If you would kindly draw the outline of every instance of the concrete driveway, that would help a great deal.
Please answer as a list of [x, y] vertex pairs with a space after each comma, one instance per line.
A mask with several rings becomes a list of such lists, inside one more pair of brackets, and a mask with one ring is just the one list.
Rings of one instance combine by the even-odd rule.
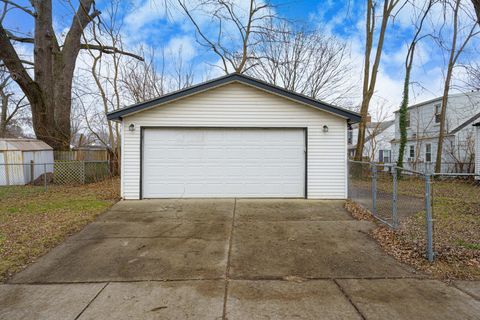
[[384, 254], [367, 233], [373, 226], [369, 222], [353, 220], [344, 210], [342, 201], [270, 200], [226, 199], [222, 200], [157, 200], [120, 202], [79, 233], [73, 236], [5, 284], [0, 286], [0, 319], [268, 319], [477, 319], [480, 312], [480, 286], [474, 282], [460, 282], [450, 286], [438, 281], [428, 279]]

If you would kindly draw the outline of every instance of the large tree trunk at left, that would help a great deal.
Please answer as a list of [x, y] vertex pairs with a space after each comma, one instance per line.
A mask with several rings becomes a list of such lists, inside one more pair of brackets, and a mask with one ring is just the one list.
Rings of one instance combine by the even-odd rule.
[[[46, 142], [56, 150], [66, 150], [70, 149], [71, 131], [70, 117], [71, 113], [71, 93], [74, 65], [70, 66], [65, 63], [65, 55], [60, 49], [52, 29], [53, 22], [52, 17], [52, 5], [51, 0], [36, 1], [37, 16], [35, 20], [34, 52], [35, 76], [34, 80], [39, 84], [42, 94], [42, 102], [34, 108], [32, 105], [32, 114], [36, 114], [33, 120], [33, 124], [36, 133], [40, 139]], [[69, 59], [75, 61], [78, 54], [78, 50], [76, 50]], [[45, 116], [41, 113], [46, 112]]]
[[35, 21], [34, 46], [34, 81], [39, 85], [40, 95], [37, 102], [30, 101], [32, 108], [32, 117], [33, 127], [38, 138], [44, 141], [56, 150], [65, 150], [61, 146], [65, 144], [57, 131], [58, 128], [56, 119], [56, 104], [55, 87], [59, 85], [62, 80], [57, 78], [58, 74], [54, 70], [56, 60], [54, 55], [59, 53], [51, 29], [53, 24], [52, 15], [52, 5], [51, 0], [36, 1], [35, 6], [37, 14]]
[[31, 106], [33, 128], [37, 138], [47, 143], [56, 150], [66, 150], [70, 149], [71, 131], [71, 93], [73, 77], [76, 62], [81, 46], [81, 37], [85, 28], [100, 12], [95, 10], [91, 12], [93, 0], [80, 0], [79, 6], [73, 17], [70, 28], [67, 33], [62, 47], [59, 46], [53, 27], [52, 6], [52, 0], [31, 0], [35, 12], [30, 14], [34, 17], [35, 27], [33, 39], [13, 39], [16, 41], [34, 43], [34, 79], [29, 75], [10, 40], [10, 36], [0, 23], [0, 58], [8, 69], [12, 77], [17, 83], [25, 94]]
[[62, 53], [57, 53], [55, 58], [54, 69], [55, 78], [59, 80], [54, 83], [55, 111], [55, 115], [54, 119], [55, 123], [55, 133], [57, 140], [56, 150], [67, 150], [70, 148], [71, 134], [71, 110], [72, 102], [71, 95], [72, 89], [73, 69], [66, 68]]

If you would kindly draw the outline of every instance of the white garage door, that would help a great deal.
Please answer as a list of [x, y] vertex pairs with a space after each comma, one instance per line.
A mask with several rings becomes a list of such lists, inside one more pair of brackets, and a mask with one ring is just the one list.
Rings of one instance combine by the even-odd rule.
[[200, 197], [305, 197], [305, 134], [303, 129], [223, 129], [165, 128], [153, 129], [149, 128], [144, 130], [143, 145], [142, 191], [143, 198]]

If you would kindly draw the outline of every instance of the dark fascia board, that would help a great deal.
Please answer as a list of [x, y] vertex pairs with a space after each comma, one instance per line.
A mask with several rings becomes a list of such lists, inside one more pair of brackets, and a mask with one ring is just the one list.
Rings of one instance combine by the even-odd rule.
[[234, 82], [240, 82], [260, 89], [313, 107], [342, 117], [348, 119], [349, 123], [356, 123], [360, 121], [361, 117], [358, 113], [354, 112], [317, 100], [308, 97], [267, 83], [238, 73], [232, 73], [185, 89], [173, 92], [157, 98], [133, 105], [111, 112], [107, 114], [107, 119], [115, 121], [121, 120], [125, 116], [166, 103], [220, 86]]
[[[455, 134], [466, 127], [470, 124], [472, 123], [479, 118], [480, 118], [480, 113], [479, 113], [475, 115], [474, 116], [467, 120], [463, 123], [453, 130], [452, 130], [451, 134]], [[474, 125], [479, 125], [479, 123], [477, 123], [472, 125], [476, 126]]]

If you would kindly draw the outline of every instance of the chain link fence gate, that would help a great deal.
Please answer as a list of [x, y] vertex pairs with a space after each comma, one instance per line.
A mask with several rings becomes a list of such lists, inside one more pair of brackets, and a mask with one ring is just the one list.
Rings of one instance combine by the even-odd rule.
[[471, 219], [476, 215], [480, 216], [480, 176], [473, 174], [452, 173], [436, 174], [427, 174], [390, 165], [353, 161], [349, 161], [349, 173], [348, 198], [370, 212], [374, 218], [393, 229], [400, 231], [405, 240], [417, 246], [424, 246], [427, 260], [434, 261], [434, 252], [445, 252], [454, 247], [460, 250], [469, 246], [480, 253], [480, 219]]

